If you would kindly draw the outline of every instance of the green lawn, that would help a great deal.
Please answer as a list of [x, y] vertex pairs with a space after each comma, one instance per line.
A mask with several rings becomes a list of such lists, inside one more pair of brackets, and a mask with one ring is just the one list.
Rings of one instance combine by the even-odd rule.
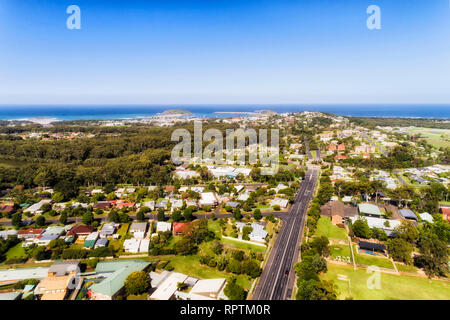
[[6, 259], [17, 258], [26, 258], [27, 256], [25, 252], [25, 250], [22, 246], [22, 243], [18, 243], [18, 244], [11, 248], [10, 248], [6, 254]]
[[[224, 245], [248, 251], [252, 251], [257, 252], [264, 253], [266, 249], [266, 247], [251, 244], [238, 241], [230, 239], [226, 239], [222, 238], [221, 241]], [[222, 234], [221, 227], [218, 220], [212, 221], [214, 220], [209, 220], [208, 222], [208, 226], [210, 230], [214, 231], [217, 235], [221, 236]], [[267, 228], [269, 233], [269, 228]]]
[[255, 245], [238, 241], [230, 239], [226, 239], [222, 238], [221, 242], [225, 244], [226, 245], [232, 246], [232, 247], [249, 251], [264, 253], [266, 249], [266, 247]]
[[342, 228], [340, 228], [332, 224], [330, 219], [326, 217], [320, 217], [318, 221], [318, 223], [315, 235], [318, 236], [325, 236], [331, 239], [344, 240], [344, 241], [348, 240], [346, 230]]
[[398, 271], [402, 272], [417, 273], [418, 269], [416, 267], [407, 265], [401, 263], [397, 263], [397, 262], [395, 263]]
[[408, 130], [408, 131], [412, 133], [418, 134], [434, 147], [438, 149], [442, 147], [447, 148], [445, 147], [450, 147], [450, 130], [446, 129], [424, 128], [412, 128]]
[[351, 257], [350, 246], [348, 245], [330, 245], [331, 258], [334, 260], [335, 258], [340, 257], [349, 257], [350, 259], [350, 261], [352, 261]]
[[[202, 279], [223, 278], [227, 278], [233, 275], [225, 272], [218, 271], [217, 269], [206, 266], [200, 264], [199, 259], [197, 255], [193, 255], [191, 256], [182, 256], [162, 257], [161, 260], [170, 260], [170, 265], [174, 267], [174, 271], [179, 272], [184, 274]], [[251, 279], [247, 276], [243, 275], [239, 275], [237, 278], [237, 282], [245, 288], [249, 290], [251, 283]]]
[[353, 270], [352, 266], [337, 265], [328, 263], [328, 272], [321, 277], [328, 279], [332, 279], [338, 287], [339, 295], [339, 299], [344, 299], [349, 296], [348, 281], [339, 280], [337, 275], [343, 275], [350, 279], [351, 293], [352, 298], [358, 300], [438, 300], [450, 300], [450, 282], [435, 280], [430, 280], [426, 278], [403, 275], [399, 275], [380, 273], [380, 289], [369, 289], [367, 285], [367, 281], [370, 275], [365, 269], [361, 269]]

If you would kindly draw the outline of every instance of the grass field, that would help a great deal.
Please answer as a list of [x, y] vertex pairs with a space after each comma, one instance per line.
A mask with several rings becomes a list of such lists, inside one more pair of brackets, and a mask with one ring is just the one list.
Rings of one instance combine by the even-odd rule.
[[446, 129], [423, 128], [412, 128], [408, 130], [411, 133], [416, 134], [420, 134], [427, 142], [433, 146], [438, 149], [442, 147], [447, 148], [445, 147], [450, 147], [450, 130]]
[[26, 258], [26, 255], [25, 250], [22, 246], [22, 243], [18, 243], [18, 244], [11, 248], [10, 248], [6, 254], [6, 259], [17, 258]]
[[317, 227], [315, 235], [318, 236], [325, 236], [331, 239], [344, 240], [344, 241], [348, 239], [346, 230], [342, 228], [340, 228], [332, 224], [330, 219], [325, 217], [320, 217], [322, 218], [319, 218]]
[[330, 245], [330, 248], [331, 256], [334, 260], [337, 257], [349, 257], [350, 259], [350, 261], [352, 261], [350, 249], [350, 246], [348, 245]]
[[380, 273], [380, 289], [369, 290], [367, 286], [367, 281], [370, 275], [365, 269], [359, 269], [355, 270], [350, 266], [339, 265], [328, 263], [328, 272], [322, 276], [325, 279], [332, 279], [338, 287], [339, 295], [339, 299], [344, 299], [349, 296], [348, 281], [339, 280], [338, 275], [346, 276], [350, 281], [351, 293], [351, 297], [356, 300], [446, 300], [450, 299], [450, 282], [435, 280], [430, 280], [426, 278], [411, 276]]
[[401, 263], [397, 263], [397, 262], [395, 263], [398, 271], [402, 272], [417, 273], [418, 269], [416, 267], [407, 265]]
[[[174, 266], [174, 271], [182, 273], [190, 276], [197, 277], [202, 279], [223, 278], [227, 278], [233, 275], [230, 273], [222, 272], [210, 267], [200, 264], [198, 255], [193, 255], [191, 256], [182, 256], [164, 257], [160, 260], [170, 260], [170, 265]], [[237, 278], [237, 282], [245, 288], [249, 289], [251, 284], [251, 280], [248, 276], [244, 275], [238, 275]]]
[[242, 249], [248, 251], [252, 251], [257, 252], [264, 253], [266, 249], [266, 247], [255, 245], [238, 241], [237, 241], [230, 239], [222, 239], [221, 241], [224, 245], [233, 247], [238, 249]]

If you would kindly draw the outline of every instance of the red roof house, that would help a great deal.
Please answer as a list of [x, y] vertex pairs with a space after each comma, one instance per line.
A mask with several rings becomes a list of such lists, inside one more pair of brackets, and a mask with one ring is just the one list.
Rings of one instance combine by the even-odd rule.
[[39, 229], [23, 229], [18, 231], [17, 237], [20, 238], [35, 238], [42, 233], [43, 229], [41, 228], [37, 228]]
[[93, 232], [95, 229], [94, 227], [85, 225], [75, 225], [67, 234], [67, 236], [74, 236], [72, 237], [79, 236], [86, 236]]
[[185, 229], [189, 224], [188, 222], [174, 222], [173, 225], [173, 235], [181, 235]]
[[449, 221], [450, 221], [450, 207], [445, 207], [441, 208], [441, 211], [443, 215], [443, 219]]

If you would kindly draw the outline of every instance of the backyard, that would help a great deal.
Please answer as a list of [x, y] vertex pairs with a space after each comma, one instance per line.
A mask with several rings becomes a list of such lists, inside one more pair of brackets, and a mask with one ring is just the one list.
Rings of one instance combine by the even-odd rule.
[[333, 239], [347, 241], [348, 239], [347, 235], [347, 231], [344, 229], [332, 224], [330, 219], [326, 217], [320, 217], [318, 221], [317, 227], [316, 231], [315, 236], [325, 236], [330, 239]]

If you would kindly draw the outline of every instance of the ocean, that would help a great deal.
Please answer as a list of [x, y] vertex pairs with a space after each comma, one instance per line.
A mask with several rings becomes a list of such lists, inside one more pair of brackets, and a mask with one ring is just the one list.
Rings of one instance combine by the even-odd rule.
[[[308, 105], [304, 104], [262, 105], [253, 105], [0, 105], [0, 120], [10, 120], [44, 118], [51, 118], [57, 120], [90, 120], [113, 119], [130, 119], [150, 117], [169, 109], [183, 109], [191, 112], [194, 116], [204, 118], [243, 116], [247, 116], [238, 112], [252, 112], [260, 110], [272, 110], [279, 113], [309, 111], [315, 111], [331, 113], [346, 116], [377, 117], [428, 118], [450, 119], [450, 104], [429, 104], [412, 104], [408, 105], [392, 104], [314, 104]], [[228, 112], [226, 113], [215, 113], [217, 112]]]

